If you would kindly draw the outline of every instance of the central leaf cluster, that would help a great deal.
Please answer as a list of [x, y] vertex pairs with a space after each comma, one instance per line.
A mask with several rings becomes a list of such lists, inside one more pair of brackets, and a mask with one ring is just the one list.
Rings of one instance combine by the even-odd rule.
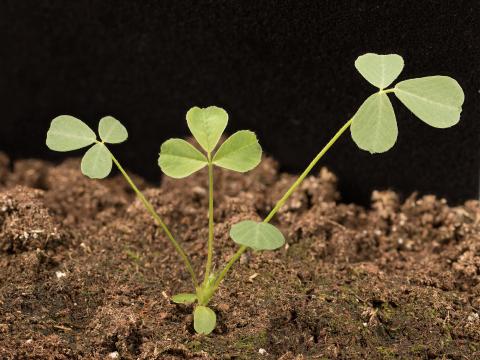
[[203, 153], [185, 140], [176, 138], [168, 140], [162, 144], [159, 159], [159, 166], [166, 175], [175, 178], [184, 178], [205, 167], [210, 163], [214, 165], [239, 172], [246, 172], [256, 167], [261, 161], [262, 150], [255, 134], [247, 130], [242, 130], [235, 133], [222, 143], [216, 152], [212, 155], [228, 123], [228, 115], [226, 111], [218, 107], [213, 106], [203, 109], [196, 107], [189, 110], [186, 117], [188, 126], [194, 137], [206, 154]]

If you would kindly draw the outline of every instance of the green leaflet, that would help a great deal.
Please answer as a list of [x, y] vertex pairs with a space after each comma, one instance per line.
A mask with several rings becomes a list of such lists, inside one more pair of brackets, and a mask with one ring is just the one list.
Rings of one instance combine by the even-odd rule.
[[199, 305], [195, 307], [194, 314], [194, 328], [197, 333], [202, 334], [210, 334], [214, 329], [216, 325], [216, 315], [214, 311], [208, 307]]
[[282, 233], [274, 226], [268, 223], [251, 221], [250, 219], [245, 221], [242, 221], [233, 225], [230, 231], [230, 236], [235, 243], [253, 248], [255, 250], [273, 250], [281, 247], [285, 243], [285, 239]]
[[88, 150], [83, 157], [81, 163], [81, 170], [83, 174], [93, 179], [100, 179], [104, 178], [110, 174], [112, 167], [112, 159], [110, 153], [104, 144], [97, 143]]
[[204, 155], [193, 146], [186, 141], [181, 139], [169, 139], [162, 144], [158, 163], [162, 171], [167, 175], [174, 178], [184, 178], [201, 169], [207, 165], [208, 160]]
[[218, 166], [228, 169], [240, 172], [245, 172], [251, 170], [259, 164], [261, 160], [262, 149], [258, 142], [256, 135], [252, 132], [247, 130], [243, 130], [235, 133], [231, 136], [220, 146], [213, 159], [213, 163]]
[[211, 153], [214, 149], [227, 125], [228, 121], [228, 115], [226, 111], [221, 108], [215, 106], [211, 106], [206, 108], [193, 107], [188, 111], [186, 116], [188, 127], [197, 141], [207, 153]]
[[84, 123], [80, 120], [72, 116], [66, 115], [61, 115], [52, 120], [50, 127], [47, 133], [46, 145], [52, 150], [64, 152], [82, 148], [92, 144], [96, 141], [96, 134]]
[[384, 93], [375, 93], [368, 98], [361, 106], [353, 118], [351, 129], [351, 135], [358, 147], [371, 153], [380, 153], [385, 152], [391, 148], [395, 143], [397, 138], [398, 132], [394, 111], [388, 96]]
[[404, 68], [404, 62], [401, 56], [394, 54], [384, 55], [380, 55], [372, 53], [367, 53], [357, 58], [354, 65], [364, 78], [373, 85], [381, 89], [383, 89], [390, 85], [398, 76]]
[[113, 144], [120, 143], [124, 141], [128, 138], [128, 133], [125, 127], [116, 119], [111, 116], [106, 116], [101, 119], [99, 123], [99, 133], [101, 140], [107, 143], [111, 143]]
[[411, 79], [397, 83], [394, 89], [394, 93], [402, 103], [418, 117], [423, 121], [433, 127], [440, 128], [446, 128], [455, 125], [459, 121], [464, 99], [464, 94], [462, 89], [456, 80], [446, 76], [431, 76], [419, 78]]
[[174, 303], [189, 304], [190, 304], [196, 301], [197, 299], [197, 295], [193, 293], [182, 293], [172, 296], [172, 300]]

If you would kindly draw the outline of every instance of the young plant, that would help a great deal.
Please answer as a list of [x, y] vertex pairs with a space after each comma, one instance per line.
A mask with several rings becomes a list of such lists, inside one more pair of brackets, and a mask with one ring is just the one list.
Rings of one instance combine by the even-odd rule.
[[269, 222], [318, 162], [345, 131], [351, 127], [351, 136], [359, 148], [374, 153], [386, 152], [395, 144], [398, 134], [395, 115], [388, 94], [392, 93], [415, 115], [430, 126], [444, 128], [455, 125], [459, 120], [464, 97], [462, 89], [454, 79], [446, 76], [433, 76], [404, 80], [389, 88], [401, 72], [405, 63], [399, 55], [364, 54], [356, 60], [355, 65], [360, 74], [379, 90], [365, 100], [353, 117], [344, 124], [322, 149], [276, 204], [262, 222], [247, 220], [234, 224], [230, 230], [230, 238], [240, 246], [220, 271], [213, 272], [214, 226], [213, 210], [214, 202], [213, 190], [214, 166], [239, 172], [246, 172], [258, 165], [261, 159], [261, 148], [254, 133], [246, 130], [236, 132], [216, 149], [222, 134], [227, 126], [228, 116], [224, 110], [214, 106], [203, 109], [195, 107], [187, 112], [187, 124], [202, 151], [182, 139], [169, 139], [161, 146], [159, 165], [165, 174], [174, 178], [184, 178], [207, 166], [209, 183], [208, 230], [208, 251], [203, 282], [199, 283], [189, 259], [151, 204], [139, 190], [107, 147], [106, 143], [120, 143], [127, 139], [127, 131], [117, 120], [111, 117], [102, 118], [99, 125], [100, 142], [89, 127], [74, 117], [63, 115], [54, 119], [47, 135], [47, 145], [54, 151], [69, 151], [92, 145], [83, 158], [81, 168], [83, 173], [92, 178], [103, 178], [109, 174], [114, 163], [133, 189], [148, 211], [163, 230], [182, 259], [191, 276], [195, 292], [174, 295], [172, 301], [187, 304], [198, 302], [194, 308], [194, 328], [199, 333], [208, 334], [216, 327], [216, 313], [207, 305], [230, 269], [246, 250], [273, 250], [283, 246], [285, 240], [281, 232]]
[[[208, 334], [215, 328], [216, 318], [214, 311], [207, 306], [219, 284], [218, 275], [214, 273], [212, 268], [214, 243], [214, 166], [238, 172], [246, 172], [256, 167], [261, 161], [262, 150], [254, 133], [247, 130], [238, 131], [225, 140], [216, 150], [219, 141], [228, 123], [228, 115], [224, 109], [213, 106], [204, 109], [194, 107], [188, 111], [186, 117], [188, 127], [199, 145], [201, 151], [183, 139], [170, 139], [162, 144], [158, 163], [163, 172], [167, 175], [174, 178], [184, 178], [205, 167], [208, 167], [209, 198], [208, 215], [208, 251], [203, 283], [196, 288], [196, 293], [179, 294], [173, 297], [173, 302], [184, 303], [192, 303], [197, 301], [194, 311], [194, 327], [197, 332]], [[236, 243], [258, 250], [272, 250], [280, 247], [284, 244], [285, 240], [281, 232], [272, 225], [248, 220], [235, 225], [230, 234]]]

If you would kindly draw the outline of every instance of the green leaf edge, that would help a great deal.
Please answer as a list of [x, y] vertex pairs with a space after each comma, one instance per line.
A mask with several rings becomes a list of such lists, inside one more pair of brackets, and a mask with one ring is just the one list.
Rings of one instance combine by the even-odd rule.
[[[263, 151], [261, 146], [258, 140], [256, 133], [250, 130], [239, 130], [227, 138], [220, 146], [214, 155], [212, 161], [214, 165], [230, 170], [242, 173], [247, 172], [252, 170], [260, 164], [262, 156]], [[219, 152], [222, 156], [221, 152], [224, 145], [231, 139], [235, 136], [241, 133], [247, 133], [254, 136], [255, 142], [243, 147], [256, 146], [258, 152], [258, 159], [256, 160], [254, 165], [244, 170], [239, 170], [228, 167], [218, 163], [219, 159], [218, 160]]]
[[[194, 310], [194, 328], [197, 333], [200, 334], [208, 335], [209, 334], [215, 329], [216, 325], [216, 320], [217, 320], [215, 312], [210, 308], [206, 306], [198, 305], [197, 305]], [[209, 314], [213, 314], [213, 324], [209, 324], [211, 325], [206, 329], [199, 329], [198, 324], [197, 311], [201, 309], [206, 309]]]
[[[161, 148], [159, 153], [158, 164], [163, 173], [168, 176], [176, 179], [180, 179], [185, 178], [202, 169], [208, 165], [208, 161], [207, 157], [194, 146], [185, 140], [178, 138], [171, 138], [162, 143]], [[197, 154], [198, 154], [202, 157], [203, 165], [204, 166], [200, 167], [186, 175], [182, 176], [176, 176], [169, 174], [169, 170], [165, 171], [164, 163], [163, 165], [162, 160], [162, 152], [165, 157], [164, 149], [165, 145], [172, 141], [178, 141], [184, 144], [188, 145], [188, 147], [195, 150]], [[201, 161], [198, 159], [191, 159], [199, 162]], [[174, 155], [167, 154], [167, 156], [172, 156]]]
[[174, 303], [181, 304], [190, 304], [194, 303], [197, 299], [197, 295], [193, 293], [178, 293], [180, 294], [173, 295], [171, 298], [171, 299]]
[[[128, 132], [124, 125], [117, 119], [114, 117], [109, 115], [101, 118], [98, 125], [98, 133], [100, 138], [104, 143], [115, 144], [119, 144], [125, 142], [128, 138]], [[120, 131], [124, 132], [123, 137], [120, 139], [116, 139], [114, 140], [108, 139], [108, 136], [112, 134], [110, 133], [103, 133], [102, 128], [103, 130], [102, 124], [109, 119], [113, 119], [119, 126], [120, 124]]]
[[[186, 116], [187, 125], [193, 136], [202, 149], [206, 151], [207, 153], [211, 153], [216, 147], [221, 137], [225, 130], [229, 120], [229, 116], [226, 110], [220, 107], [219, 107], [213, 105], [203, 108], [196, 106], [193, 107], [188, 110]], [[194, 111], [199, 111], [201, 112], [210, 110], [211, 109], [215, 109], [225, 113], [226, 117], [225, 124], [216, 141], [215, 144], [205, 143], [199, 139], [195, 134], [193, 123], [193, 118], [191, 118], [191, 113]]]
[[[229, 235], [235, 243], [241, 245], [249, 247], [257, 251], [271, 251], [276, 250], [280, 248], [284, 245], [286, 241], [284, 236], [283, 234], [278, 228], [271, 224], [266, 222], [257, 221], [251, 220], [244, 220], [235, 224], [230, 228]], [[272, 248], [260, 248], [254, 247], [248, 244], [235, 240], [235, 235], [234, 233], [232, 237], [232, 231], [236, 231], [233, 229], [238, 225], [244, 223], [252, 223], [256, 225], [263, 224], [262, 226], [267, 226], [274, 229], [280, 236], [281, 234], [282, 242], [280, 245]]]

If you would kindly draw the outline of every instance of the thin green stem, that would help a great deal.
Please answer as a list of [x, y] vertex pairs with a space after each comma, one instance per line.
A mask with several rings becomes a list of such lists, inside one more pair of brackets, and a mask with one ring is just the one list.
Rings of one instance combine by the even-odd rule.
[[204, 282], [206, 284], [210, 275], [212, 269], [214, 234], [214, 202], [213, 191], [214, 193], [213, 185], [214, 187], [213, 178], [213, 164], [211, 160], [211, 155], [212, 154], [208, 153], [208, 166], [209, 188], [209, 206], [208, 210], [209, 222], [208, 227], [209, 231], [208, 238], [208, 251], [206, 267]]
[[[350, 126], [352, 124], [353, 118], [344, 124], [324, 147], [317, 155], [297, 179], [281, 198], [263, 221], [263, 222], [268, 223], [300, 184], [311, 171], [318, 162], [333, 145], [338, 139]], [[241, 246], [228, 262], [217, 278], [214, 284], [214, 289], [218, 288], [221, 282], [231, 267], [249, 247]]]
[[149, 212], [156, 222], [163, 230], [179, 255], [183, 260], [187, 269], [191, 276], [194, 287], [195, 289], [198, 285], [197, 278], [194, 271], [190, 261], [187, 255], [181, 246], [176, 240], [165, 223], [163, 221], [158, 214], [154, 209], [153, 205], [146, 199], [144, 195], [137, 187], [131, 178], [111, 152], [110, 153], [111, 157], [113, 161], [128, 183], [134, 191], [148, 212]]
[[223, 269], [216, 279], [213, 287], [215, 292], [218, 287], [223, 279], [225, 277], [229, 270], [233, 265], [241, 256], [248, 248], [247, 246], [243, 245], [242, 245], [233, 256], [232, 256]]
[[267, 224], [272, 218], [284, 204], [286, 201], [300, 184], [310, 172], [317, 163], [345, 131], [351, 124], [354, 118], [352, 118], [341, 127], [337, 132], [312, 161], [303, 172], [292, 185], [283, 196], [277, 203], [264, 220]]

